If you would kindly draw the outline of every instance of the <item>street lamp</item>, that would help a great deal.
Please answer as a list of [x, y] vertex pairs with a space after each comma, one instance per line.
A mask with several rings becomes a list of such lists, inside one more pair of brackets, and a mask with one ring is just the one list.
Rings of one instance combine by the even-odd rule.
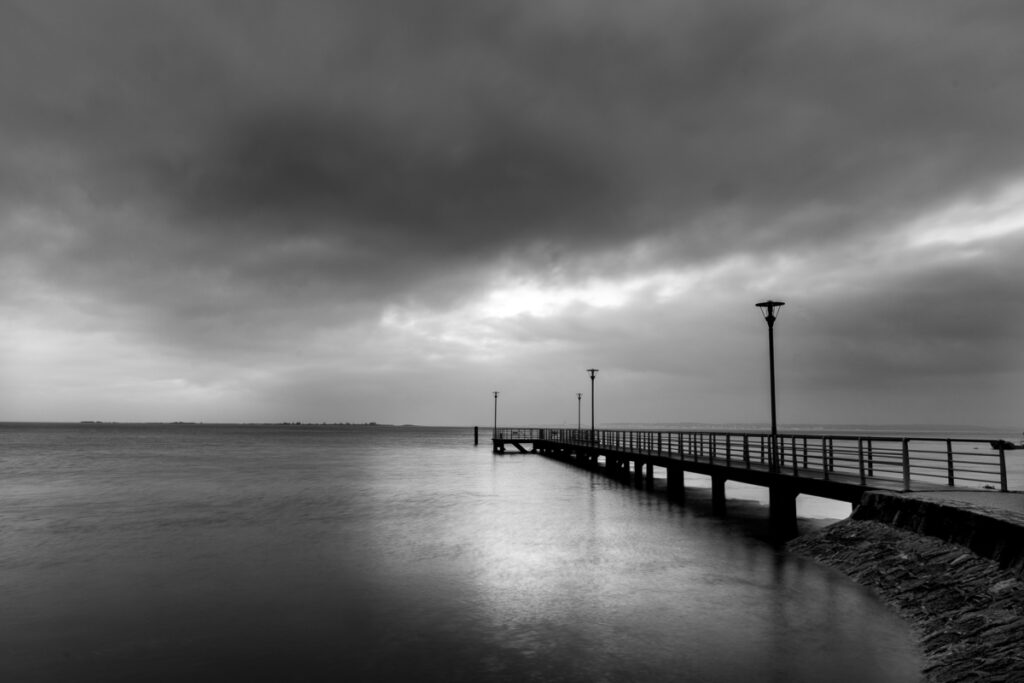
[[581, 401], [582, 393], [578, 392], [577, 391], [578, 407], [578, 424], [577, 431], [581, 430]]
[[769, 352], [770, 374], [771, 418], [771, 432], [772, 436], [770, 454], [770, 471], [779, 472], [779, 467], [777, 448], [777, 431], [775, 385], [774, 352], [773, 330], [775, 321], [784, 302], [768, 300], [755, 305], [761, 308], [769, 329]]
[[493, 391], [494, 401], [494, 417], [493, 438], [497, 438], [497, 432], [496, 434], [497, 426], [497, 401], [499, 393], [498, 391]]
[[595, 427], [594, 412], [594, 382], [596, 374], [599, 370], [594, 368], [587, 369], [591, 380], [591, 416], [592, 420], [591, 433], [591, 440], [593, 440]]

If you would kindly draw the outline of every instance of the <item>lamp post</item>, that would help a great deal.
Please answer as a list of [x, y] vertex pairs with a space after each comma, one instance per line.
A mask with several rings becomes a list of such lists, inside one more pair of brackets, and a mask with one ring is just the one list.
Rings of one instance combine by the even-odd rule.
[[594, 414], [594, 382], [596, 374], [599, 370], [595, 368], [587, 369], [591, 380], [591, 416], [592, 420], [591, 431], [591, 442], [594, 438], [595, 423]]
[[770, 380], [771, 412], [771, 433], [770, 466], [771, 472], [778, 472], [780, 468], [778, 460], [777, 447], [777, 430], [775, 384], [774, 351], [773, 330], [775, 321], [778, 316], [778, 311], [785, 303], [770, 300], [755, 304], [761, 308], [769, 329], [769, 358]]
[[493, 391], [494, 401], [494, 425], [492, 434], [492, 438], [497, 438], [497, 401], [499, 393], [498, 391]]
[[577, 431], [581, 430], [581, 401], [582, 393], [577, 392], [578, 406], [578, 422]]

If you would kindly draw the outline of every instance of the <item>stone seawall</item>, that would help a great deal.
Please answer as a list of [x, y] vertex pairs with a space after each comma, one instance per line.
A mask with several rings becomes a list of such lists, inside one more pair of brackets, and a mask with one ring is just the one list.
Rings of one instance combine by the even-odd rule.
[[1011, 513], [995, 512], [957, 501], [925, 500], [908, 494], [867, 493], [850, 518], [789, 542], [788, 549], [841, 570], [856, 581], [872, 589], [915, 629], [926, 664], [921, 679], [938, 683], [957, 681], [1024, 681], [1024, 586], [1022, 582], [1024, 521], [1015, 525]]
[[[997, 561], [1002, 568], [1010, 569], [1019, 575], [1024, 572], [1024, 513], [988, 507], [964, 500], [952, 500], [927, 494], [903, 494], [875, 491], [866, 493], [852, 514], [854, 519], [877, 521], [964, 546], [980, 556]], [[998, 497], [1005, 494], [979, 492], [978, 496]]]

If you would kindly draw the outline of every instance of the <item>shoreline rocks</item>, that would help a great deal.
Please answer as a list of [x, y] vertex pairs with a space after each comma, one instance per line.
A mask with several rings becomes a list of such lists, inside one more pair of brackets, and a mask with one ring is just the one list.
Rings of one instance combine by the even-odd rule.
[[1024, 585], [1015, 568], [1002, 568], [999, 561], [983, 557], [963, 545], [870, 519], [858, 519], [856, 511], [854, 516], [791, 541], [786, 547], [792, 552], [831, 565], [873, 591], [904, 618], [916, 632], [925, 663], [921, 680], [937, 683], [960, 681], [1024, 681]]

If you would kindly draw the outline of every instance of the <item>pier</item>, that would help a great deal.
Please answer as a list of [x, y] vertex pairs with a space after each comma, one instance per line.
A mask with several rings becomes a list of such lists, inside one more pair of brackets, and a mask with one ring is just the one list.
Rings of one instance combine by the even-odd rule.
[[856, 504], [867, 491], [944, 491], [975, 490], [1008, 491], [1004, 447], [986, 440], [942, 438], [850, 435], [744, 433], [740, 432], [529, 428], [502, 428], [492, 430], [493, 452], [536, 453], [642, 486], [653, 485], [655, 467], [663, 469], [670, 496], [683, 497], [685, 472], [710, 476], [714, 514], [726, 513], [725, 481], [734, 481], [766, 487], [769, 491], [769, 513], [772, 527], [781, 538], [796, 536], [796, 497], [802, 493]]

